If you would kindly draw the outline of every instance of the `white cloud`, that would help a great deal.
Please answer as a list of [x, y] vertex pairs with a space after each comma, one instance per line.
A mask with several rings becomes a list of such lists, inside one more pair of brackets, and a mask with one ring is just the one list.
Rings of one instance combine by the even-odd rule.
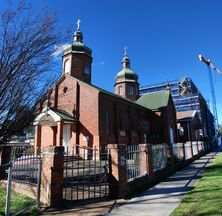
[[102, 61], [101, 60], [100, 65], [104, 65], [105, 63], [106, 62]]
[[57, 58], [69, 44], [65, 43], [67, 44], [63, 44], [55, 45], [54, 48], [55, 50], [52, 54], [53, 57]]

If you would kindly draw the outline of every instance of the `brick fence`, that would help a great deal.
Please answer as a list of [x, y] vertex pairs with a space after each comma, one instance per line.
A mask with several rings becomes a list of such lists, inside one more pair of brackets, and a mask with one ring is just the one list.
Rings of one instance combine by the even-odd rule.
[[[109, 196], [112, 198], [123, 198], [143, 190], [144, 189], [153, 185], [182, 167], [208, 152], [213, 146], [209, 143], [205, 143], [198, 141], [186, 143], [178, 143], [173, 145], [161, 144], [157, 144], [153, 145], [149, 144], [140, 144], [134, 147], [128, 148], [128, 146], [124, 144], [109, 144], [107, 147], [110, 157], [109, 166]], [[46, 147], [42, 154], [41, 184], [40, 195], [40, 202], [45, 206], [54, 206], [58, 207], [62, 203], [63, 195], [63, 177], [64, 155], [64, 147], [54, 146]], [[19, 188], [24, 188], [23, 193], [27, 194], [25, 192], [31, 189], [28, 187], [20, 187], [16, 184], [15, 190]]]
[[[139, 173], [134, 179], [127, 180], [127, 171], [129, 172], [131, 170], [127, 170], [127, 148], [125, 144], [120, 145], [112, 144], [108, 145], [108, 149], [110, 149], [111, 165], [110, 182], [110, 197], [115, 198], [121, 198], [129, 196], [153, 185], [157, 183], [177, 170], [193, 161], [207, 153], [213, 146], [209, 143], [204, 143], [196, 140], [193, 144], [192, 142], [174, 144], [174, 146], [169, 146], [165, 149], [167, 161], [165, 166], [160, 167], [154, 171], [154, 155], [152, 149], [154, 145], [146, 144], [140, 144], [139, 161], [138, 165]], [[177, 151], [174, 151], [174, 148], [177, 148]], [[165, 159], [163, 155], [161, 159]]]

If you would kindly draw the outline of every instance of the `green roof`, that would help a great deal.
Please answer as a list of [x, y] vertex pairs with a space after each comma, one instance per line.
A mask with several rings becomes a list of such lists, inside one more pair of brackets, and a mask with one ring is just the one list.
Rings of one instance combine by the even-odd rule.
[[168, 90], [164, 91], [158, 92], [146, 94], [141, 96], [137, 101], [138, 104], [143, 106], [147, 108], [152, 110], [156, 110], [162, 107], [166, 107], [168, 104], [169, 99], [170, 95], [170, 91], [166, 91]]
[[77, 120], [74, 118], [74, 117], [64, 110], [59, 109], [56, 109], [52, 111], [54, 112], [62, 118], [60, 119], [62, 119], [66, 121], [70, 121], [73, 122]]
[[129, 68], [123, 68], [116, 76], [115, 78], [116, 82], [116, 83], [121, 82], [137, 82], [138, 80], [138, 75], [133, 71]]

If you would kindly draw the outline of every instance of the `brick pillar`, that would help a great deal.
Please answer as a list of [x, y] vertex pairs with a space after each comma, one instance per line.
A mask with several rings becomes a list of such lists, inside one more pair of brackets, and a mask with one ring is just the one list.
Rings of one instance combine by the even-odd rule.
[[126, 196], [127, 194], [127, 178], [126, 155], [126, 145], [124, 144], [110, 144], [106, 147], [108, 147], [108, 151], [110, 155], [110, 168], [109, 187], [109, 196], [113, 198], [122, 198]]
[[60, 146], [49, 146], [44, 149], [42, 163], [41, 183], [40, 202], [42, 204], [45, 206], [57, 206], [61, 204], [62, 198], [62, 193], [63, 189], [62, 185], [63, 179], [63, 174], [64, 152], [64, 147]]
[[39, 154], [41, 151], [41, 132], [42, 126], [40, 125], [36, 125], [35, 128], [35, 155]]
[[64, 124], [62, 120], [61, 121], [57, 123], [57, 135], [56, 146], [62, 146], [63, 142], [63, 124]]
[[145, 174], [149, 175], [149, 163], [148, 159], [149, 161], [148, 152], [148, 145], [146, 144], [139, 144], [141, 151], [139, 154], [139, 163], [140, 173], [141, 175], [145, 175]]

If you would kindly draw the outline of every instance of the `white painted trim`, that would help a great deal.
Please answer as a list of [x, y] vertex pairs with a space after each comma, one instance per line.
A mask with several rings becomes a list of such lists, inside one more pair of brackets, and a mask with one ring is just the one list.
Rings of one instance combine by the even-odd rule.
[[38, 115], [34, 121], [33, 125], [38, 125], [42, 117], [44, 117], [46, 115], [50, 115], [53, 119], [55, 122], [61, 121], [61, 117], [53, 111], [49, 109], [50, 110], [44, 111]]

